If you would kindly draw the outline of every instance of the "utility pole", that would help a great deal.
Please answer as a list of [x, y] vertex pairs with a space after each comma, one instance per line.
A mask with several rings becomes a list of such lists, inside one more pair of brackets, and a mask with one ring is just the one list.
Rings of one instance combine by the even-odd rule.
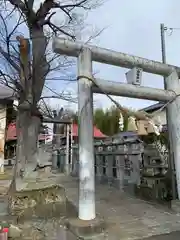
[[[175, 177], [174, 160], [174, 155], [172, 149], [173, 144], [173, 140], [172, 136], [171, 131], [167, 131], [168, 139], [169, 140], [168, 143], [169, 160], [168, 164], [169, 168], [169, 171], [171, 175], [172, 185], [172, 195], [174, 201], [176, 198], [176, 181]], [[165, 65], [166, 63], [166, 49], [165, 36], [165, 32], [167, 29], [163, 23], [160, 24], [161, 39], [161, 43], [162, 61]], [[170, 129], [169, 121], [168, 116], [169, 116], [168, 112], [168, 108], [166, 108], [166, 115], [168, 130]], [[167, 90], [166, 77], [162, 77], [164, 78], [164, 89]]]

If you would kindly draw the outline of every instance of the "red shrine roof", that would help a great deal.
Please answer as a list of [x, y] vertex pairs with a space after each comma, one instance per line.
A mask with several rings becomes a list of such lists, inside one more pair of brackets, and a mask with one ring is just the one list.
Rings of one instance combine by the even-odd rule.
[[[94, 128], [94, 138], [103, 138], [108, 137], [102, 133], [95, 125]], [[78, 125], [77, 124], [73, 124], [73, 137], [77, 137], [78, 135]]]
[[[15, 140], [17, 139], [16, 130], [16, 123], [13, 123], [9, 124], [6, 134], [6, 141]], [[108, 137], [102, 133], [95, 125], [94, 128], [94, 138], [103, 138]], [[78, 135], [78, 126], [77, 124], [73, 124], [73, 137], [77, 137]], [[49, 135], [39, 134], [39, 140], [43, 140], [47, 139], [46, 140], [50, 139], [50, 136]]]
[[[13, 123], [9, 124], [6, 134], [6, 141], [16, 140], [17, 139], [16, 130], [16, 123]], [[41, 140], [41, 141], [46, 139], [47, 141], [50, 137], [50, 136], [42, 134], [39, 134], [39, 140]]]

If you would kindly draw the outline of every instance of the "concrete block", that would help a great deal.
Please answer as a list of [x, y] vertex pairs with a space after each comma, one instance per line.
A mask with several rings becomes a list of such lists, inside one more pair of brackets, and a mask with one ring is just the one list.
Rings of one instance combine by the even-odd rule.
[[104, 234], [106, 228], [106, 224], [104, 220], [102, 219], [96, 218], [92, 220], [88, 221], [81, 220], [77, 218], [67, 220], [66, 225], [69, 231], [70, 231], [79, 239], [96, 239], [97, 236], [97, 239]]

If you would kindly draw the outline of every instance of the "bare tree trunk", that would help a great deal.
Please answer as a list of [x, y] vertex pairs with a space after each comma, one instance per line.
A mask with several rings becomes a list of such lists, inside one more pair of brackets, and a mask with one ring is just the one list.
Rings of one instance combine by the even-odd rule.
[[18, 128], [19, 132], [18, 136], [17, 153], [17, 161], [19, 166], [16, 172], [16, 176], [26, 177], [28, 175], [33, 171], [36, 166], [37, 162], [37, 153], [38, 137], [40, 125], [40, 121], [39, 117], [33, 116], [31, 116], [31, 112], [29, 111], [25, 111], [23, 112], [19, 111]]
[[22, 183], [24, 178], [31, 176], [37, 164], [38, 146], [38, 137], [39, 133], [40, 125], [41, 122], [39, 117], [35, 116], [32, 116], [30, 111], [17, 110], [17, 115], [16, 127], [17, 131], [17, 137], [16, 158], [16, 162], [15, 160], [13, 179], [11, 184], [10, 191], [11, 192], [15, 191], [17, 187], [17, 179], [21, 179]]
[[25, 169], [26, 159], [26, 148], [28, 135], [27, 134], [28, 119], [27, 112], [19, 110], [18, 109], [17, 116], [16, 128], [17, 134], [17, 139], [16, 156], [16, 162], [17, 166], [15, 176], [17, 177], [21, 177], [23, 172], [23, 169]]
[[38, 143], [38, 138], [40, 127], [41, 122], [39, 116], [35, 116], [36, 113], [38, 113], [36, 107], [41, 95], [45, 79], [49, 69], [49, 65], [46, 60], [46, 54], [47, 40], [44, 35], [43, 28], [30, 27], [30, 34], [33, 42], [32, 47], [33, 62], [32, 66], [33, 72], [28, 72], [29, 70], [27, 67], [27, 72], [24, 73], [25, 76], [23, 85], [24, 87], [24, 91], [22, 95], [20, 94], [19, 108], [17, 114], [17, 146], [16, 163], [14, 169], [14, 175], [10, 190], [13, 190], [17, 188], [17, 179], [21, 179], [23, 183], [23, 179], [30, 176], [32, 177], [34, 169], [36, 168], [38, 160], [38, 151], [37, 147]]
[[24, 177], [30, 177], [37, 165], [38, 157], [38, 134], [39, 136], [40, 126], [41, 122], [39, 117], [35, 116], [29, 116], [29, 120], [27, 128], [27, 132], [28, 136], [25, 144], [26, 157], [26, 161], [24, 171]]

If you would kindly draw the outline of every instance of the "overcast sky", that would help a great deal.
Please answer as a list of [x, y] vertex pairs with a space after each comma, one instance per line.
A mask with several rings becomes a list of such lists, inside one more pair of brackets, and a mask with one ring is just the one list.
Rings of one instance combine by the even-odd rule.
[[[101, 35], [95, 42], [99, 46], [112, 49], [118, 51], [135, 55], [155, 60], [161, 61], [160, 30], [160, 23], [164, 23], [167, 27], [180, 28], [180, 13], [179, 15], [180, 4], [180, 0], [153, 0], [149, 1], [139, 0], [134, 1], [130, 0], [109, 0], [101, 7], [90, 13], [88, 17], [88, 22], [92, 24], [95, 27], [102, 28], [107, 27], [105, 31]], [[170, 36], [168, 31], [166, 35], [167, 59], [167, 62], [171, 64], [180, 65], [180, 29], [175, 29]], [[94, 69], [98, 71], [99, 77], [109, 80], [125, 82], [125, 72], [129, 70], [101, 64], [94, 64]], [[161, 77], [155, 75], [143, 73], [143, 85], [152, 87], [161, 88], [163, 87], [163, 81]], [[149, 101], [129, 99], [125, 98], [117, 98], [123, 105], [134, 108], [142, 108], [155, 102]], [[109, 107], [111, 104], [106, 96], [99, 95], [94, 97], [96, 101], [95, 107]], [[56, 90], [60, 90], [63, 86], [60, 83], [55, 86]], [[75, 89], [73, 85], [68, 85], [66, 89]]]
[[[160, 23], [164, 23], [168, 27], [180, 28], [180, 14], [179, 16], [180, 1], [176, 0], [154, 0], [148, 1], [138, 0], [134, 1], [130, 0], [123, 1], [119, 0], [110, 0], [102, 8], [96, 11], [97, 13], [90, 14], [90, 21], [96, 18], [95, 24], [100, 27], [106, 25], [110, 26], [100, 37], [98, 45], [115, 50], [139, 56], [155, 60], [161, 61], [160, 29]], [[166, 34], [167, 56], [167, 62], [176, 65], [180, 65], [180, 30], [177, 29], [173, 31], [172, 35]], [[125, 73], [127, 69], [101, 65], [99, 63], [98, 67], [100, 71], [100, 76], [106, 79], [110, 79], [116, 81], [125, 81]], [[163, 83], [162, 78], [151, 74], [143, 74], [143, 85], [160, 88], [163, 88]], [[153, 102], [123, 98], [119, 99], [124, 105], [135, 108], [141, 108]], [[104, 101], [101, 102], [104, 106]]]

